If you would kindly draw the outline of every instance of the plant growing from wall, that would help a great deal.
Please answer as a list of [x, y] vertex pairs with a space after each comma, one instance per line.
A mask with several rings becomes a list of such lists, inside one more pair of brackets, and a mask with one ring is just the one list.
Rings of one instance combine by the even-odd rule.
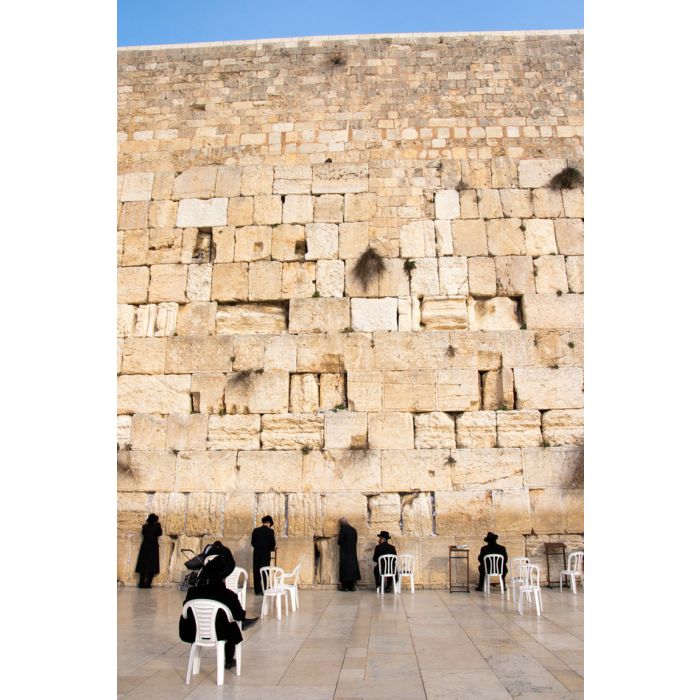
[[411, 273], [416, 267], [416, 261], [408, 259], [404, 261], [403, 269], [405, 273], [410, 279]]
[[553, 176], [549, 183], [549, 188], [553, 190], [572, 189], [583, 185], [583, 176], [577, 168], [568, 166], [554, 176]]
[[368, 247], [356, 262], [352, 270], [353, 277], [361, 283], [362, 287], [366, 290], [371, 281], [378, 278], [385, 270], [386, 266], [382, 258], [372, 247]]

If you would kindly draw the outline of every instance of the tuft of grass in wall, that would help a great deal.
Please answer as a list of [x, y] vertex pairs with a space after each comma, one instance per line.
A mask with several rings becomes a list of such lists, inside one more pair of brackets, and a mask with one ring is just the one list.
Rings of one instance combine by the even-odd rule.
[[448, 345], [447, 349], [446, 350], [446, 355], [451, 358], [455, 357], [456, 353], [456, 349], [452, 345]]
[[321, 296], [319, 291], [317, 290], [315, 290], [312, 296], [314, 298], [319, 298]]
[[554, 176], [553, 176], [549, 183], [549, 189], [554, 190], [571, 189], [582, 186], [584, 179], [582, 174], [577, 168], [568, 166]]
[[347, 61], [345, 57], [340, 53], [333, 53], [328, 58], [328, 65], [332, 68], [341, 67], [346, 65]]
[[331, 409], [334, 412], [336, 412], [344, 410], [345, 408], [344, 404], [340, 403], [336, 405]]
[[557, 363], [553, 363], [550, 367], [552, 369], [559, 369], [559, 365]]
[[464, 191], [465, 190], [470, 189], [467, 183], [460, 179], [455, 188], [458, 192]]
[[348, 326], [349, 327], [345, 327], [341, 332], [346, 333], [350, 333], [353, 331], [352, 327]]
[[307, 445], [303, 445], [301, 449], [302, 454], [305, 455], [309, 454], [311, 450], [311, 447]]
[[369, 284], [372, 280], [376, 279], [387, 269], [383, 259], [372, 247], [368, 247], [356, 262], [352, 270], [353, 277], [361, 283], [362, 287], [366, 290]]
[[233, 376], [231, 380], [233, 384], [246, 384], [250, 383], [255, 375], [262, 374], [264, 370], [261, 367], [256, 369], [250, 369], [242, 370], [238, 372]]
[[452, 455], [450, 455], [446, 458], [445, 462], [446, 466], [452, 466], [456, 465], [457, 461]]
[[406, 275], [410, 278], [412, 272], [416, 267], [416, 261], [408, 259], [404, 261], [403, 269]]
[[542, 444], [543, 447], [550, 447], [551, 445], [549, 441], [543, 439]]
[[526, 230], [526, 226], [524, 222], [522, 222], [519, 227], [519, 229], [523, 232], [527, 231]]
[[506, 411], [510, 410], [506, 404], [502, 404], [495, 410], [500, 411]]
[[557, 290], [556, 294], [558, 295], [556, 296], [562, 296], [563, 293], [562, 290]]
[[573, 349], [575, 347], [575, 343], [573, 341], [569, 341], [568, 343], [568, 347]]
[[219, 416], [223, 416], [226, 415], [226, 408], [224, 405], [223, 407], [219, 409], [218, 414]]
[[524, 322], [522, 322], [520, 327], [522, 331], [523, 330], [527, 329], [526, 323]]

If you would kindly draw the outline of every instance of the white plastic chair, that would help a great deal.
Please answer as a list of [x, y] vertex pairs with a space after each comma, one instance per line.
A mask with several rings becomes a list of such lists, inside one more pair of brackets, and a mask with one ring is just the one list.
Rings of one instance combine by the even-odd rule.
[[394, 580], [394, 594], [396, 595], [399, 591], [400, 584], [395, 581], [397, 566], [397, 555], [391, 554], [384, 555], [381, 555], [378, 560], [378, 569], [380, 577], [380, 588], [377, 589], [377, 592], [384, 596], [384, 580], [387, 578]]
[[263, 589], [263, 600], [261, 612], [261, 619], [264, 619], [267, 612], [268, 601], [274, 598], [277, 610], [277, 619], [281, 620], [281, 600], [284, 596], [285, 606], [285, 614], [288, 614], [288, 603], [286, 594], [287, 592], [283, 586], [284, 572], [282, 568], [273, 566], [260, 567], [260, 572]]
[[398, 556], [397, 567], [397, 573], [398, 577], [397, 584], [399, 594], [401, 591], [403, 577], [410, 577], [411, 591], [412, 595], [414, 592], [414, 582], [415, 560], [415, 555], [403, 554]]
[[518, 590], [518, 611], [521, 616], [523, 613], [523, 595], [527, 596], [528, 602], [531, 605], [531, 594], [534, 594], [537, 614], [540, 617], [542, 610], [542, 605], [539, 567], [532, 564], [524, 564], [525, 578], [525, 582], [519, 585]]
[[490, 589], [491, 577], [497, 576], [501, 590], [502, 595], [504, 592], [503, 573], [504, 567], [504, 556], [499, 554], [488, 554], [484, 556], [484, 563], [485, 577], [484, 592], [486, 595], [490, 595]]
[[563, 579], [567, 577], [569, 578], [573, 595], [577, 593], [576, 586], [576, 578], [581, 578], [581, 585], [583, 585], [583, 567], [584, 551], [571, 552], [568, 557], [567, 567], [568, 568], [560, 572], [560, 591], [563, 591]]
[[518, 587], [525, 582], [525, 572], [522, 566], [529, 564], [530, 562], [529, 558], [525, 557], [517, 557], [511, 560], [511, 564], [513, 573], [510, 580], [513, 594], [513, 601], [517, 606], [517, 591]]
[[226, 587], [236, 593], [243, 609], [246, 609], [246, 597], [248, 581], [248, 574], [246, 570], [240, 567], [235, 567], [232, 573], [226, 578], [225, 583]]
[[282, 586], [289, 595], [291, 600], [292, 607], [292, 611], [296, 611], [299, 607], [298, 596], [298, 585], [300, 576], [301, 562], [299, 562], [290, 574], [283, 574], [283, 581]]
[[[224, 652], [225, 640], [218, 640], [216, 633], [216, 619], [217, 613], [220, 609], [225, 613], [228, 621], [233, 623], [233, 617], [229, 608], [217, 601], [207, 599], [195, 599], [188, 602], [184, 605], [182, 615], [186, 618], [188, 610], [192, 610], [196, 626], [196, 636], [191, 648], [186, 679], [186, 684], [190, 684], [191, 676], [200, 673], [201, 649], [205, 647], [215, 647], [217, 656], [217, 685], [223, 685], [224, 667]], [[236, 666], [236, 675], [240, 676], [241, 670], [241, 654], [242, 644], [238, 643], [235, 648]]]

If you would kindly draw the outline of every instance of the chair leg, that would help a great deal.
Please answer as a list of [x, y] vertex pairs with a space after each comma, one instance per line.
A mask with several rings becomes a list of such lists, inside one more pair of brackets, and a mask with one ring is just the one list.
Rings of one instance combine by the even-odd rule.
[[572, 573], [571, 578], [571, 582], [572, 592], [575, 596], [577, 594], [576, 585], [576, 575]]
[[195, 645], [194, 655], [193, 670], [193, 675], [198, 675], [200, 671], [201, 661], [201, 646]]
[[542, 615], [541, 614], [542, 607], [541, 598], [541, 594], [540, 590], [536, 590], [535, 593], [535, 597], [536, 611], [538, 616]]
[[281, 620], [281, 595], [278, 593], [276, 596], [277, 620]]
[[410, 577], [411, 583], [411, 593], [414, 594], [414, 577], [412, 573]]
[[238, 643], [235, 648], [236, 673], [237, 677], [241, 675], [242, 661], [242, 643]]
[[225, 642], [217, 642], [216, 646], [217, 662], [217, 685], [223, 685], [224, 673], [224, 646]]
[[502, 596], [503, 595], [505, 591], [503, 578], [504, 577], [499, 575], [499, 581], [501, 592]]
[[487, 574], [485, 581], [484, 591], [485, 595], [490, 595], [490, 588], [491, 576]]
[[563, 580], [564, 574], [560, 574], [560, 592], [563, 592]]
[[518, 596], [518, 611], [521, 616], [523, 613], [522, 605], [523, 601], [523, 589], [519, 587]]
[[188, 663], [187, 673], [186, 678], [186, 684], [189, 685], [191, 680], [191, 678], [193, 671], [193, 665], [195, 650], [195, 646], [194, 643], [191, 647]]

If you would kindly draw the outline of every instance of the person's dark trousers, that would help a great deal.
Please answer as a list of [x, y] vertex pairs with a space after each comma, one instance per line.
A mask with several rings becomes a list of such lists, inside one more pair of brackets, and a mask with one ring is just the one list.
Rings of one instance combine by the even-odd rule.
[[225, 644], [224, 651], [225, 663], [230, 663], [234, 660], [235, 650], [235, 644], [232, 640], [227, 640]]
[[253, 564], [253, 572], [254, 592], [258, 595], [263, 595], [263, 590], [260, 569], [261, 567], [270, 565], [270, 557], [257, 559], [254, 555]]
[[[482, 565], [479, 565], [479, 580], [477, 588], [479, 589], [483, 589], [485, 577], [485, 571]], [[503, 578], [503, 582], [504, 588], [506, 587], [506, 583], [505, 576]]]
[[149, 574], [139, 573], [139, 580], [138, 587], [143, 588], [150, 588], [154, 574]]
[[342, 590], [347, 591], [354, 591], [355, 589], [355, 582], [353, 581], [343, 581], [342, 583], [341, 581], [341, 586]]
[[[374, 567], [374, 573], [376, 588], [379, 588], [381, 579], [379, 572], [379, 569], [378, 565]], [[391, 592], [392, 588], [392, 583], [393, 583], [392, 579], [388, 578], [385, 581], [384, 588], [385, 592]]]

